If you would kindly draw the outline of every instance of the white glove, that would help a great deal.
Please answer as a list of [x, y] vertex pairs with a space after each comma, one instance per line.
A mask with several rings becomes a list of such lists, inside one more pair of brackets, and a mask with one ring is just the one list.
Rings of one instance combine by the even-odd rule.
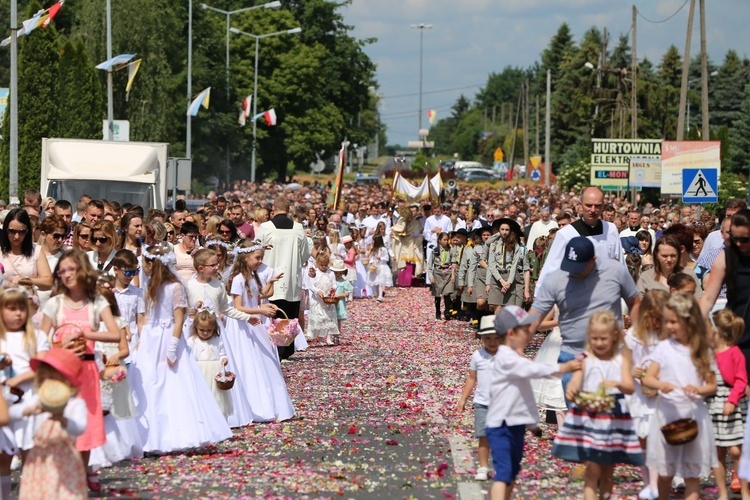
[[169, 344], [167, 351], [167, 359], [170, 365], [176, 363], [177, 359], [177, 349], [179, 342], [179, 338], [174, 337], [170, 337]]

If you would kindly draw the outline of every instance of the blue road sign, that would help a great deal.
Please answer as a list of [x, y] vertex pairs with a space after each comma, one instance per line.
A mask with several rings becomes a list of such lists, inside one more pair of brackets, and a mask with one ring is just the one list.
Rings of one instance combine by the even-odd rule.
[[693, 168], [682, 170], [682, 198], [684, 203], [714, 203], [718, 202], [718, 168]]
[[541, 174], [539, 169], [533, 169], [530, 175], [531, 180], [535, 182], [539, 182], [541, 178]]

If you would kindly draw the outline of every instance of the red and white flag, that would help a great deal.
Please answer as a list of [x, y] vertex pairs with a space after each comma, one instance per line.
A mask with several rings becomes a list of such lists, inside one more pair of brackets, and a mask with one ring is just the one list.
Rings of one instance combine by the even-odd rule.
[[269, 109], [269, 110], [264, 112], [263, 116], [269, 126], [272, 126], [276, 125], [277, 121], [276, 113], [274, 108]]
[[42, 27], [47, 28], [50, 23], [58, 13], [60, 9], [63, 5], [65, 0], [60, 0], [54, 4], [48, 9], [48, 13], [49, 17], [43, 22]]
[[251, 112], [252, 96], [248, 96], [242, 100], [240, 113], [239, 115], [238, 122], [243, 128], [246, 124], [246, 120], [249, 117]]

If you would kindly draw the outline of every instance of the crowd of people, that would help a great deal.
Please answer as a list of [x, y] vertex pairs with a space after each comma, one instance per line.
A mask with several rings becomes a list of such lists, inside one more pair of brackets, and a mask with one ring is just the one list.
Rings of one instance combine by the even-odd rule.
[[[642, 498], [666, 497], [672, 475], [684, 479], [687, 497], [696, 498], [699, 479], [713, 470], [718, 485], [727, 475], [716, 458], [734, 457], [743, 495], [750, 496], [740, 459], [746, 413], [747, 358], [750, 354], [747, 312], [750, 301], [750, 218], [744, 202], [731, 199], [722, 215], [688, 206], [636, 204], [593, 187], [577, 193], [536, 185], [517, 185], [499, 189], [462, 186], [443, 193], [440, 200], [402, 200], [386, 185], [346, 185], [341, 192], [342, 208], [327, 207], [330, 186], [238, 183], [222, 194], [211, 193], [201, 202], [178, 200], [169, 212], [83, 196], [76, 201], [44, 199], [30, 189], [19, 206], [1, 206], [0, 261], [4, 289], [0, 297], [0, 363], [5, 399], [0, 399], [0, 483], [2, 498], [9, 498], [11, 469], [22, 464], [21, 494], [25, 497], [83, 496], [101, 489], [96, 470], [121, 460], [194, 448], [228, 439], [233, 429], [257, 422], [288, 420], [296, 414], [282, 375], [284, 360], [311, 345], [337, 345], [347, 330], [347, 305], [353, 300], [389, 301], [389, 287], [429, 285], [435, 300], [435, 320], [465, 320], [477, 329], [484, 345], [474, 356], [459, 406], [463, 410], [475, 385], [474, 406], [479, 447], [478, 480], [490, 477], [490, 450], [495, 470], [493, 496], [508, 496], [520, 466], [525, 425], [537, 423], [540, 408], [554, 412], [558, 430], [553, 455], [586, 464], [586, 498], [605, 498], [612, 489], [612, 467], [618, 463], [644, 465]], [[659, 425], [672, 419], [658, 412], [688, 403], [699, 430], [697, 440], [676, 448], [664, 442]], [[591, 411], [577, 402], [580, 394], [599, 394], [600, 400], [616, 402], [606, 411]], [[549, 331], [534, 363], [522, 351], [535, 331]], [[563, 374], [563, 378], [534, 382], [530, 378]]]

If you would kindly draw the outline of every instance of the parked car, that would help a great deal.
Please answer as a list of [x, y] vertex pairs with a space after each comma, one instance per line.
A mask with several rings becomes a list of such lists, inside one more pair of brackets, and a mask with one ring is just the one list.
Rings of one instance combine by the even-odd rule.
[[474, 168], [475, 169], [467, 169], [462, 171], [462, 175], [461, 180], [468, 182], [481, 181], [493, 181], [500, 180], [496, 173], [490, 170]]

